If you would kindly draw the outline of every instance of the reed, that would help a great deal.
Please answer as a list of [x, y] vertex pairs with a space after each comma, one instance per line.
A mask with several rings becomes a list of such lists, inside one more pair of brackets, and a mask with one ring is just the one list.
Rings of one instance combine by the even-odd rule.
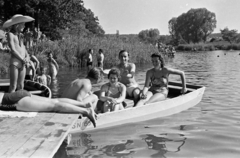
[[[137, 39], [135, 40], [131, 39], [130, 41], [122, 40], [121, 38], [114, 36], [110, 37], [72, 37], [57, 41], [46, 41], [42, 42], [37, 45], [32, 47], [29, 51], [33, 53], [38, 59], [42, 65], [47, 65], [47, 52], [51, 51], [54, 57], [60, 66], [80, 67], [82, 63], [84, 64], [83, 58], [86, 54], [90, 48], [94, 50], [93, 59], [94, 66], [98, 65], [97, 64], [97, 54], [99, 49], [103, 49], [103, 52], [105, 57], [104, 64], [104, 68], [109, 68], [118, 63], [118, 54], [120, 50], [124, 49], [128, 51], [130, 55], [130, 62], [134, 62], [136, 64], [144, 64], [150, 62], [150, 55], [153, 53], [158, 52], [157, 48], [150, 44], [141, 43]], [[10, 63], [8, 59], [7, 62], [0, 65], [4, 70], [5, 73], [5, 68]]]

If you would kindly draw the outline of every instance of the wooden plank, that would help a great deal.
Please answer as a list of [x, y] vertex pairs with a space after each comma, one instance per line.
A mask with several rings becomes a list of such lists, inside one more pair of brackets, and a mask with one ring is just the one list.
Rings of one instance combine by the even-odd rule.
[[[5, 125], [3, 129], [0, 128], [0, 157], [52, 157], [58, 149], [67, 135], [72, 125], [78, 118], [79, 114], [70, 114], [48, 113], [39, 113], [36, 117], [32, 118], [7, 118], [1, 121], [0, 125]], [[14, 124], [14, 121], [18, 123], [13, 126], [10, 126]]]

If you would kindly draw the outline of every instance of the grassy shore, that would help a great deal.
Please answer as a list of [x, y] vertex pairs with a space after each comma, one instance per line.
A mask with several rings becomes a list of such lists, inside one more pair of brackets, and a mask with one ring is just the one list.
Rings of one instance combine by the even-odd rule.
[[176, 50], [179, 51], [205, 51], [222, 50], [240, 50], [240, 43], [234, 43], [230, 44], [229, 42], [223, 41], [217, 41], [215, 42], [200, 43], [196, 44], [182, 44], [176, 47]]
[[[37, 57], [41, 64], [47, 65], [47, 61], [46, 54], [47, 52], [52, 51], [53, 52], [53, 56], [56, 60], [60, 66], [79, 67], [81, 63], [80, 59], [91, 47], [94, 51], [93, 60], [94, 66], [96, 63], [96, 55], [99, 49], [103, 49], [105, 57], [104, 66], [105, 68], [109, 68], [117, 63], [118, 63], [118, 54], [120, 50], [124, 49], [128, 51], [130, 55], [131, 62], [138, 64], [150, 63], [150, 55], [155, 52], [158, 52], [157, 48], [149, 44], [142, 43], [137, 40], [131, 40], [127, 41], [113, 36], [114, 37], [93, 37], [89, 38], [77, 37], [68, 38], [63, 40], [57, 41], [48, 41], [42, 42], [37, 45], [33, 47], [29, 50]], [[9, 69], [9, 64], [10, 54], [6, 53], [0, 52], [0, 74], [8, 73]]]

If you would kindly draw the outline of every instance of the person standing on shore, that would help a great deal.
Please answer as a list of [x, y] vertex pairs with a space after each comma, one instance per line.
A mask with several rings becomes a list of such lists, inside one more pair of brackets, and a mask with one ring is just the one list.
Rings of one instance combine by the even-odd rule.
[[102, 69], [103, 71], [103, 67], [104, 57], [103, 50], [101, 49], [99, 49], [99, 52], [97, 53], [99, 53], [97, 57], [97, 61], [98, 67]]
[[89, 49], [88, 53], [86, 57], [87, 63], [87, 72], [88, 72], [92, 69], [93, 63], [93, 49]]
[[26, 72], [25, 64], [29, 61], [28, 54], [27, 56], [27, 51], [24, 45], [24, 38], [22, 34], [20, 33], [23, 31], [26, 22], [29, 22], [34, 20], [33, 18], [29, 16], [24, 16], [19, 14], [15, 14], [12, 18], [8, 20], [3, 24], [3, 28], [11, 29], [10, 30], [7, 34], [8, 45], [9, 45], [11, 51], [10, 66], [10, 80], [9, 93], [14, 92], [17, 88], [19, 89], [23, 89], [24, 85], [24, 80]]

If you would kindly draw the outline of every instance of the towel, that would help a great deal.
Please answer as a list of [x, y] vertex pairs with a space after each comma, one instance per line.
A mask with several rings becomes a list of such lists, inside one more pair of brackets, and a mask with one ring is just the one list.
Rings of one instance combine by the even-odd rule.
[[38, 112], [27, 112], [13, 111], [4, 111], [0, 110], [0, 117], [35, 117], [36, 116]]

